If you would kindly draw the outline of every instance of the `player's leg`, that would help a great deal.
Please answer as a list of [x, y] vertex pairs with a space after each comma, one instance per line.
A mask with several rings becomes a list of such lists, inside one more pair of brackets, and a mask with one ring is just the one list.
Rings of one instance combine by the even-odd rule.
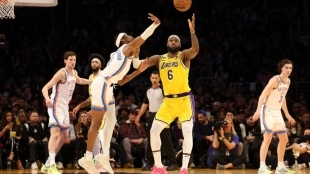
[[97, 137], [98, 131], [100, 127], [103, 118], [106, 110], [107, 110], [107, 89], [109, 84], [107, 84], [105, 80], [102, 78], [96, 78], [92, 83], [91, 87], [92, 89], [92, 101], [91, 110], [92, 120], [88, 133], [87, 151], [86, 152], [85, 157], [82, 157], [79, 161], [80, 166], [82, 166], [88, 173], [95, 174], [99, 174], [99, 173], [93, 163], [93, 149], [95, 141]]
[[109, 173], [114, 173], [114, 172], [110, 164], [110, 146], [114, 128], [117, 121], [116, 119], [115, 112], [115, 104], [110, 102], [108, 106], [108, 108], [105, 114], [104, 119], [102, 126], [102, 130], [99, 133], [99, 135], [101, 143], [103, 153], [95, 156], [96, 161]]
[[295, 172], [290, 170], [285, 167], [284, 161], [284, 157], [286, 146], [288, 141], [287, 130], [280, 110], [277, 111], [279, 112], [275, 111], [275, 117], [276, 121], [273, 128], [274, 132], [275, 133], [277, 134], [279, 141], [277, 150], [278, 160], [278, 165], [275, 173], [280, 174], [284, 173], [286, 174], [295, 173]]
[[179, 99], [177, 100], [181, 100], [180, 103], [181, 103], [180, 108], [182, 108], [182, 113], [181, 110], [178, 114], [179, 118], [180, 123], [181, 122], [183, 137], [184, 137], [183, 144], [183, 152], [182, 165], [180, 173], [187, 173], [188, 171], [188, 166], [192, 150], [193, 144], [193, 127], [194, 121], [193, 121], [195, 110], [194, 111], [195, 106], [194, 103], [194, 99], [193, 95], [191, 95]]
[[169, 99], [165, 99], [157, 113], [153, 122], [150, 132], [150, 139], [151, 147], [154, 159], [154, 163], [155, 163], [154, 167], [152, 171], [152, 174], [163, 173], [163, 174], [167, 173], [166, 169], [163, 165], [161, 159], [161, 140], [160, 135], [163, 129], [172, 122], [176, 117], [174, 111], [176, 108], [173, 109], [172, 105], [173, 101], [174, 100]]
[[258, 173], [261, 174], [268, 174], [272, 173], [267, 167], [265, 162], [271, 140], [272, 140], [273, 130], [272, 130], [274, 123], [273, 117], [270, 112], [270, 109], [263, 107], [262, 109], [260, 121], [261, 123], [261, 130], [263, 133], [263, 141], [261, 145], [260, 152], [260, 167]]

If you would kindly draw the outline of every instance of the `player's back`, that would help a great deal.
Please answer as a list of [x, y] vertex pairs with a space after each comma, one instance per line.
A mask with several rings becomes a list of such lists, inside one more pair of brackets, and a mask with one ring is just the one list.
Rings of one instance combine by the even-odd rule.
[[272, 77], [277, 79], [279, 83], [277, 87], [273, 89], [267, 97], [265, 102], [265, 106], [266, 106], [273, 109], [281, 109], [283, 101], [283, 99], [285, 99], [286, 94], [288, 91], [290, 83], [290, 81], [288, 78], [286, 82], [282, 82], [282, 81], [278, 74], [277, 76]]
[[181, 52], [179, 52], [178, 55], [172, 58], [168, 58], [168, 54], [164, 54], [161, 58], [159, 64], [159, 68], [161, 80], [163, 84], [164, 92], [165, 95], [178, 94], [188, 92], [190, 91], [190, 86], [189, 88], [188, 82], [189, 68], [186, 67], [180, 57]]
[[100, 76], [102, 76], [111, 83], [116, 83], [124, 77], [128, 72], [129, 71], [132, 60], [132, 58], [130, 57], [125, 56], [123, 53], [123, 48], [124, 48], [126, 44], [125, 44], [121, 46], [116, 52], [112, 53], [109, 61], [107, 64], [106, 68], [100, 72]]
[[74, 91], [76, 82], [76, 79], [75, 74], [73, 69], [73, 75], [70, 75], [68, 71], [64, 68], [63, 68], [59, 71], [64, 71], [65, 73], [66, 80], [64, 83], [60, 82], [57, 82], [53, 87], [51, 96], [50, 96], [54, 103], [60, 103], [65, 104], [67, 105], [70, 101], [72, 99], [72, 95]]

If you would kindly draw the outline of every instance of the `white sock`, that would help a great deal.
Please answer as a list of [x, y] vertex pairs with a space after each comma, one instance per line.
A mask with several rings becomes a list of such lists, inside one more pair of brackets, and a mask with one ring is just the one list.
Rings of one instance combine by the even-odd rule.
[[53, 166], [51, 165], [55, 164], [55, 156], [56, 156], [55, 152], [49, 152], [49, 157], [50, 165], [48, 166]]
[[161, 151], [156, 151], [158, 152], [153, 152], [154, 159], [156, 167], [161, 168], [163, 167], [163, 165], [161, 161]]
[[284, 162], [282, 161], [278, 161], [278, 167], [281, 168], [285, 167]]
[[183, 153], [182, 166], [181, 168], [183, 168], [187, 169], [188, 167], [189, 162], [190, 158], [190, 155], [184, 154]]
[[46, 159], [45, 167], [48, 167], [46, 168], [50, 167], [50, 157], [48, 157], [47, 161]]
[[93, 152], [87, 151], [86, 150], [86, 155], [85, 156], [87, 161], [92, 161], [93, 157]]
[[265, 161], [260, 161], [260, 168], [267, 168], [266, 163], [265, 165]]

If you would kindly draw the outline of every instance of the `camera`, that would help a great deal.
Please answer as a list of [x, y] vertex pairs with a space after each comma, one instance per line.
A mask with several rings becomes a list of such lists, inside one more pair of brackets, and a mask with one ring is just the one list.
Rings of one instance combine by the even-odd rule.
[[218, 131], [223, 127], [224, 127], [225, 124], [226, 126], [227, 122], [225, 121], [216, 121], [214, 127], [214, 131]]

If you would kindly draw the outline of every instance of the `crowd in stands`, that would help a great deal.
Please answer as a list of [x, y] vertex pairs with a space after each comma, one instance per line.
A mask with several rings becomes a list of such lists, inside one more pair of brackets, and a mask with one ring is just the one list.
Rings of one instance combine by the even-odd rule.
[[[112, 39], [120, 32], [126, 32], [137, 37], [150, 23], [146, 16], [149, 11], [159, 17], [162, 23], [146, 43], [141, 47], [140, 58], [143, 59], [154, 54], [164, 54], [166, 50], [166, 43], [169, 35], [176, 34], [181, 38], [182, 49], [190, 47], [190, 36], [187, 20], [194, 11], [196, 15], [196, 31], [200, 44], [200, 51], [196, 58], [192, 60], [190, 85], [195, 98], [194, 145], [189, 167], [203, 167], [223, 169], [232, 167], [226, 165], [228, 161], [238, 168], [259, 168], [259, 150], [262, 138], [258, 122], [254, 122], [252, 117], [256, 109], [259, 95], [270, 78], [277, 74], [276, 64], [280, 59], [287, 58], [295, 62], [291, 78], [293, 84], [310, 82], [310, 38], [305, 42], [301, 42], [298, 35], [289, 36], [289, 25], [304, 9], [300, 1], [280, 0], [276, 1], [220, 0], [213, 1], [195, 0], [191, 9], [183, 13], [177, 12], [170, 1], [164, 0], [149, 1], [103, 0], [86, 1], [78, 0], [76, 1], [60, 1], [57, 7], [47, 9], [16, 7], [16, 20], [0, 20], [0, 34], [5, 34], [5, 41], [0, 44], [0, 131], [1, 168], [27, 168], [38, 169], [48, 156], [47, 143], [49, 139], [48, 115], [41, 89], [58, 69], [63, 67], [63, 54], [68, 50], [74, 51], [77, 55], [76, 69], [81, 77], [87, 77], [92, 73], [87, 60], [90, 53], [99, 53], [107, 60], [116, 48]], [[134, 139], [137, 145], [132, 147], [128, 141], [132, 128], [136, 126], [134, 120], [137, 116], [149, 83], [149, 74], [155, 67], [149, 69], [122, 87], [116, 86], [115, 92], [117, 124], [114, 129], [110, 152], [115, 161], [115, 167], [142, 167], [147, 138], [143, 123]], [[288, 166], [294, 166], [296, 157], [300, 168], [309, 167], [310, 159], [307, 151], [296, 150], [296, 144], [309, 143], [310, 139], [307, 135], [310, 128], [309, 93], [296, 91], [288, 93], [286, 100], [290, 113], [297, 122], [293, 125], [287, 124], [289, 140], [285, 157]], [[57, 168], [70, 167], [80, 168], [75, 162], [86, 152], [87, 134], [91, 120], [86, 115], [89, 108], [83, 108], [76, 117], [70, 114], [71, 125], [69, 138], [57, 156]], [[213, 142], [214, 128], [224, 124], [232, 124], [231, 136], [236, 146], [229, 150]], [[183, 140], [180, 124], [176, 119], [170, 126], [176, 154], [179, 159]], [[88, 97], [88, 87], [77, 85], [72, 100], [69, 104], [70, 111]], [[265, 45], [263, 39], [279, 32], [282, 40], [274, 40], [271, 51], [260, 49], [258, 54], [254, 54], [257, 46]], [[274, 134], [266, 162], [270, 167], [275, 167], [277, 136]], [[254, 82], [254, 86], [250, 90], [244, 88], [244, 83]], [[301, 33], [310, 36], [310, 28], [304, 28]], [[236, 50], [240, 50], [242, 56], [229, 56]], [[223, 162], [218, 155], [232, 156]], [[165, 164], [170, 160], [163, 154]]]

